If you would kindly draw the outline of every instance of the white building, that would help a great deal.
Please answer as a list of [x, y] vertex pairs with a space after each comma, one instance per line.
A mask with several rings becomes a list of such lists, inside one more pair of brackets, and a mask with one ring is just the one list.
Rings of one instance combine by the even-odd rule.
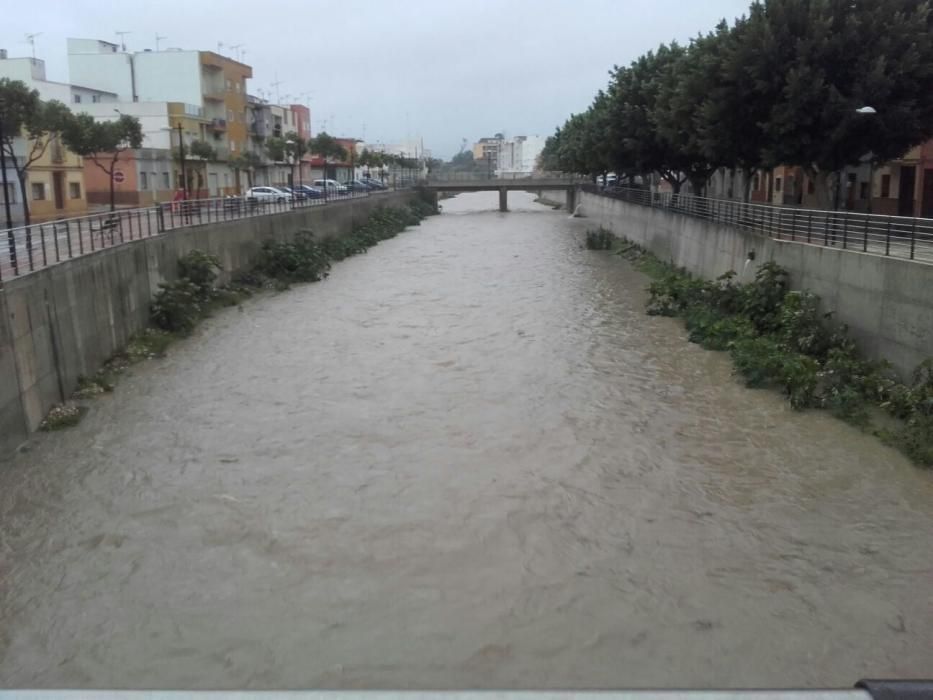
[[0, 50], [0, 77], [23, 82], [31, 89], [37, 90], [41, 99], [45, 101], [57, 100], [67, 105], [112, 102], [117, 100], [117, 94], [102, 89], [86, 87], [81, 84], [70, 84], [47, 80], [44, 60], [30, 57], [9, 58], [4, 50]]

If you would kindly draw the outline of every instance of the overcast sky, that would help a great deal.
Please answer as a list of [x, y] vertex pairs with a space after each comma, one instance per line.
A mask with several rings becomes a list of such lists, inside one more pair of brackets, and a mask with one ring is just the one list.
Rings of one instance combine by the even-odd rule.
[[328, 0], [223, 0], [47, 0], [43, 2], [0, 0], [0, 45], [12, 56], [30, 55], [25, 33], [42, 32], [35, 40], [37, 57], [46, 59], [49, 79], [67, 81], [66, 36], [117, 41], [116, 31], [125, 31], [128, 50], [155, 48], [155, 34], [166, 35], [159, 47], [212, 50], [222, 41], [222, 54], [236, 55], [229, 47], [241, 43], [242, 59], [255, 69], [249, 92], [263, 89], [275, 99], [274, 81], [279, 80], [279, 94], [310, 105], [313, 130], [389, 143], [420, 137], [436, 156], [450, 157], [462, 143], [496, 132], [549, 135], [569, 114], [586, 108], [596, 90], [606, 85], [612, 64], [625, 64], [662, 41], [686, 41], [724, 17], [730, 20], [746, 11], [750, 0]]

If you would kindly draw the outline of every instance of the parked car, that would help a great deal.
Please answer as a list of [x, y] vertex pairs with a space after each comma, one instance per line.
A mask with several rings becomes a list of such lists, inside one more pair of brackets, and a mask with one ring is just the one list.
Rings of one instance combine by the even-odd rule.
[[305, 199], [317, 199], [323, 197], [323, 192], [321, 189], [302, 184], [294, 188], [296, 193], [303, 193]]
[[368, 185], [375, 190], [385, 190], [389, 187], [379, 180], [368, 177], [364, 177], [360, 179], [364, 183]]
[[371, 191], [375, 188], [361, 180], [357, 179], [345, 181], [343, 184], [349, 190], [353, 192], [367, 192]]
[[247, 199], [262, 202], [275, 202], [282, 203], [293, 200], [293, 196], [291, 193], [279, 188], [270, 186], [260, 186], [248, 189], [246, 195]]
[[291, 195], [292, 199], [299, 201], [303, 200], [307, 198], [306, 194], [301, 190], [287, 186], [283, 186], [278, 188], [282, 190]]
[[349, 190], [343, 185], [337, 181], [332, 179], [318, 179], [313, 182], [314, 188], [326, 189], [328, 195], [337, 194], [346, 194]]

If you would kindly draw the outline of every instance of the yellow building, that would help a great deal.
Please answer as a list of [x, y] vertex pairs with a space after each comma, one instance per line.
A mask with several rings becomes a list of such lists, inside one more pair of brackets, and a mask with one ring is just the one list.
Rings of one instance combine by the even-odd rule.
[[[38, 222], [81, 215], [87, 212], [87, 205], [84, 181], [83, 159], [65, 148], [58, 138], [53, 138], [43, 155], [29, 166], [27, 173], [27, 195], [31, 221]], [[33, 147], [31, 141], [26, 148]]]

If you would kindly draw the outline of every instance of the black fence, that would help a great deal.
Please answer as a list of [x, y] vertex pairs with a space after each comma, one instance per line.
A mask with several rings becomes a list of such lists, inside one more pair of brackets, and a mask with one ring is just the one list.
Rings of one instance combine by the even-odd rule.
[[279, 197], [264, 199], [241, 197], [228, 197], [159, 203], [148, 208], [124, 209], [0, 230], [0, 282], [108, 247], [158, 235], [172, 229], [281, 213], [336, 202], [378, 195], [382, 190], [356, 192], [348, 191], [322, 193], [319, 197]]
[[588, 192], [654, 208], [663, 209], [698, 218], [719, 222], [758, 233], [779, 240], [793, 241], [928, 262], [933, 262], [933, 219], [928, 219], [839, 211], [812, 210], [795, 207], [743, 202], [667, 192], [653, 192], [646, 189], [624, 188], [602, 189], [592, 184], [582, 188]]

